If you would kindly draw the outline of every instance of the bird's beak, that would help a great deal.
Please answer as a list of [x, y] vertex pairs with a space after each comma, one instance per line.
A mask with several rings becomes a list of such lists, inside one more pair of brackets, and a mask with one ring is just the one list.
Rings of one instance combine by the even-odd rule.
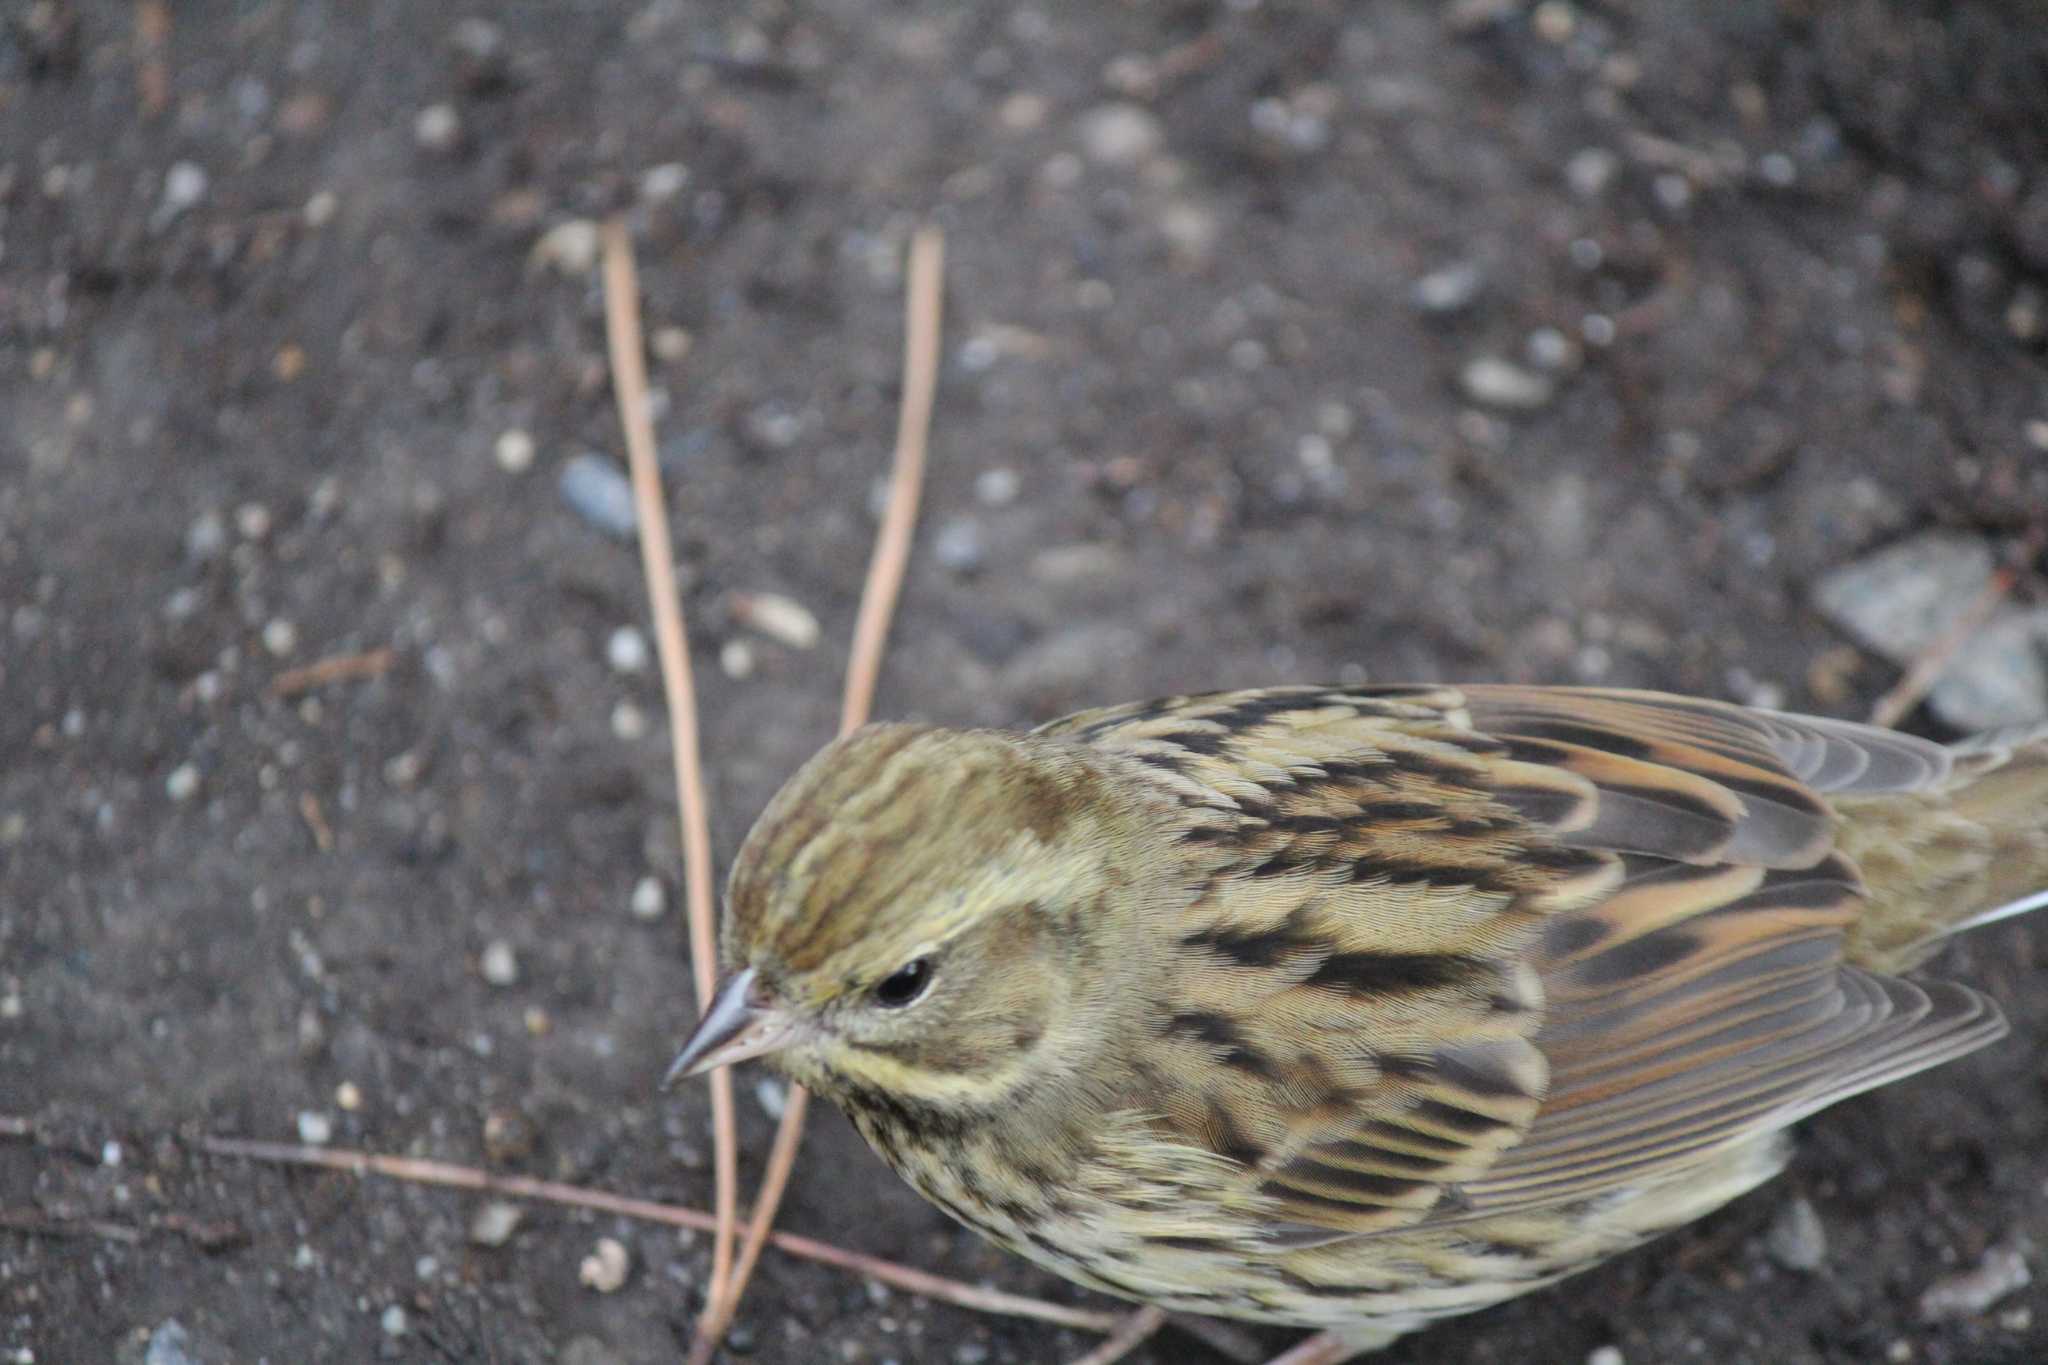
[[679, 1080], [779, 1050], [795, 1039], [795, 1020], [775, 1006], [758, 984], [756, 972], [749, 967], [731, 975], [722, 983], [701, 1020], [669, 1068], [662, 1083], [665, 1089]]

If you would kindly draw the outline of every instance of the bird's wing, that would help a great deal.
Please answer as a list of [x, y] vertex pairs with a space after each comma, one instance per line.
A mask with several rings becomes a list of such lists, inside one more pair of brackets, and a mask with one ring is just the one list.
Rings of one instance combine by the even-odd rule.
[[1949, 756], [1937, 745], [1862, 727], [1643, 693], [1514, 687], [1286, 689], [1171, 699], [1056, 721], [1046, 731], [1126, 755], [1180, 799], [1187, 844], [1213, 856], [1208, 882], [1180, 924], [1170, 1006], [1143, 1050], [1159, 1076], [1156, 1104], [1176, 1133], [1242, 1159], [1286, 1236], [1328, 1238], [1587, 1198], [1684, 1165], [1853, 1093], [1982, 1045], [2002, 1028], [1994, 1008], [1961, 987], [1923, 987], [1844, 966], [1841, 933], [1863, 904], [1856, 871], [1832, 853], [1834, 816], [1820, 794], [1901, 790], [1942, 780]]

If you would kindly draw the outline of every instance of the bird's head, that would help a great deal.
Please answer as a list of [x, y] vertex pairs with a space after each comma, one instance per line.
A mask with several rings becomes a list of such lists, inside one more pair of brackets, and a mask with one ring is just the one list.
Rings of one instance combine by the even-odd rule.
[[670, 1079], [759, 1055], [799, 1082], [839, 1100], [861, 1093], [950, 1108], [992, 1106], [1030, 1081], [1081, 1067], [1113, 1009], [1121, 924], [1136, 912], [1122, 870], [1134, 867], [1148, 812], [1077, 746], [1023, 736], [880, 724], [859, 731], [821, 750], [773, 799], [745, 840], [730, 876], [722, 935], [726, 975], [712, 1004], [671, 1068]]

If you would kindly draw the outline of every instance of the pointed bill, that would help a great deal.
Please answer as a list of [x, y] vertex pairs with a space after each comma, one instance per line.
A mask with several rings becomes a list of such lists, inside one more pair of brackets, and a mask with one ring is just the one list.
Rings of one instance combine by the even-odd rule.
[[792, 1042], [796, 1029], [790, 1017], [769, 1003], [757, 985], [756, 972], [750, 968], [731, 975], [718, 989], [711, 1004], [668, 1070], [661, 1084], [665, 1089], [681, 1079], [776, 1051]]

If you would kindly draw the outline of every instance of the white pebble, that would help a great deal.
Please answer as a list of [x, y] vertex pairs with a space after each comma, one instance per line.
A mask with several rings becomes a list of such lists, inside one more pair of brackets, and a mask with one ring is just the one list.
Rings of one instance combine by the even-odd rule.
[[630, 1272], [630, 1259], [625, 1247], [614, 1238], [600, 1238], [590, 1254], [583, 1259], [579, 1268], [579, 1279], [582, 1284], [601, 1294], [613, 1293], [623, 1286]]
[[461, 124], [459, 114], [451, 104], [438, 103], [420, 110], [414, 120], [414, 135], [417, 144], [424, 149], [436, 152], [445, 152], [455, 147], [461, 137]]
[[751, 676], [756, 662], [752, 646], [747, 641], [735, 639], [726, 641], [721, 648], [719, 657], [721, 669], [730, 679], [741, 680]]
[[263, 645], [274, 656], [283, 657], [295, 652], [298, 640], [295, 624], [287, 619], [276, 618], [266, 624], [262, 633]]
[[472, 1219], [469, 1230], [469, 1239], [475, 1244], [492, 1247], [502, 1246], [509, 1240], [523, 1219], [523, 1211], [518, 1205], [503, 1201], [494, 1201], [481, 1207]]
[[226, 527], [223, 519], [217, 511], [209, 510], [200, 515], [188, 528], [185, 538], [185, 547], [188, 557], [199, 562], [208, 562], [219, 556], [226, 546]]
[[511, 428], [500, 434], [494, 445], [495, 456], [501, 468], [510, 473], [523, 473], [532, 466], [537, 451], [533, 437], [523, 429]]
[[672, 162], [653, 166], [642, 173], [639, 184], [639, 192], [642, 199], [650, 203], [662, 203], [674, 199], [689, 183], [690, 173], [686, 165]]
[[1082, 150], [1089, 159], [1107, 166], [1132, 166], [1157, 152], [1163, 140], [1163, 128], [1158, 118], [1146, 109], [1128, 102], [1100, 105], [1081, 116], [1078, 130]]
[[1625, 1357], [1618, 1347], [1611, 1345], [1603, 1345], [1590, 1352], [1586, 1358], [1585, 1365], [1625, 1365]]
[[621, 701], [614, 706], [610, 718], [611, 728], [616, 738], [630, 742], [644, 738], [648, 731], [648, 722], [644, 711], [633, 702]]
[[479, 969], [484, 980], [493, 986], [507, 987], [516, 983], [519, 977], [519, 970], [515, 952], [509, 943], [502, 939], [495, 939], [486, 945], [480, 956]]
[[319, 190], [307, 199], [301, 211], [303, 220], [309, 228], [318, 229], [324, 227], [334, 219], [339, 207], [339, 197], [331, 190]]
[[327, 1144], [333, 1136], [333, 1123], [330, 1116], [321, 1111], [305, 1110], [297, 1114], [296, 1127], [301, 1141], [308, 1145], [319, 1146]]
[[206, 170], [191, 161], [178, 161], [167, 169], [162, 192], [162, 212], [165, 217], [173, 217], [198, 203], [207, 192], [209, 181]]
[[779, 1122], [787, 1109], [788, 1093], [786, 1086], [772, 1077], [764, 1076], [756, 1080], [754, 1091], [755, 1097], [763, 1112], [771, 1119]]
[[1943, 1277], [1923, 1293], [1917, 1306], [1923, 1321], [1934, 1322], [1980, 1314], [2005, 1297], [2027, 1286], [2033, 1277], [2022, 1252], [2015, 1246], [1997, 1246], [1986, 1251], [1976, 1267]]
[[121, 1143], [116, 1140], [108, 1140], [103, 1145], [101, 1156], [102, 1165], [109, 1167], [118, 1167], [122, 1165], [124, 1157], [124, 1151]]
[[619, 673], [634, 674], [642, 672], [649, 662], [650, 653], [646, 637], [638, 628], [628, 625], [614, 629], [607, 640], [606, 655], [610, 667]]
[[1574, 153], [1567, 161], [1565, 171], [1567, 183], [1578, 194], [1588, 197], [1598, 195], [1606, 188], [1620, 168], [1620, 159], [1616, 154], [1606, 148], [1588, 147]]
[[1485, 282], [1483, 272], [1476, 263], [1466, 261], [1452, 264], [1430, 272], [1417, 279], [1411, 292], [1414, 305], [1423, 312], [1435, 314], [1453, 313], [1471, 305]]
[[789, 597], [771, 593], [752, 593], [736, 595], [733, 605], [735, 617], [743, 624], [763, 635], [794, 648], [806, 650], [816, 646], [820, 633], [819, 622], [809, 609]]
[[343, 1081], [336, 1087], [335, 1098], [337, 1106], [345, 1112], [356, 1112], [361, 1108], [363, 1097], [359, 1087], [353, 1081]]
[[1578, 361], [1578, 349], [1561, 330], [1550, 326], [1543, 326], [1533, 329], [1525, 341], [1525, 351], [1530, 361], [1539, 368], [1550, 371], [1561, 371], [1573, 367]]
[[409, 1319], [403, 1307], [395, 1304], [385, 1308], [380, 1320], [382, 1329], [388, 1336], [397, 1337], [405, 1335], [409, 1329]]
[[166, 779], [165, 790], [171, 800], [181, 802], [188, 800], [197, 792], [201, 777], [196, 766], [188, 762], [174, 769]]
[[589, 219], [573, 219], [553, 226], [537, 240], [529, 255], [529, 267], [536, 269], [551, 268], [566, 276], [587, 275], [597, 263], [601, 241], [599, 224]]
[[1479, 356], [1467, 364], [1460, 377], [1465, 392], [1474, 401], [1497, 408], [1524, 410], [1542, 407], [1553, 396], [1554, 386], [1549, 378], [1496, 356]]
[[273, 526], [273, 517], [269, 508], [261, 503], [249, 502], [243, 504], [236, 509], [235, 517], [237, 529], [242, 538], [249, 541], [260, 541], [267, 538]]
[[660, 879], [651, 875], [642, 877], [636, 884], [631, 894], [629, 905], [632, 915], [642, 920], [653, 920], [663, 916], [667, 906], [666, 890]]
[[1006, 506], [1015, 501], [1020, 489], [1021, 480], [1015, 470], [1007, 467], [998, 467], [983, 471], [978, 475], [975, 484], [976, 497], [984, 506], [995, 507]]

